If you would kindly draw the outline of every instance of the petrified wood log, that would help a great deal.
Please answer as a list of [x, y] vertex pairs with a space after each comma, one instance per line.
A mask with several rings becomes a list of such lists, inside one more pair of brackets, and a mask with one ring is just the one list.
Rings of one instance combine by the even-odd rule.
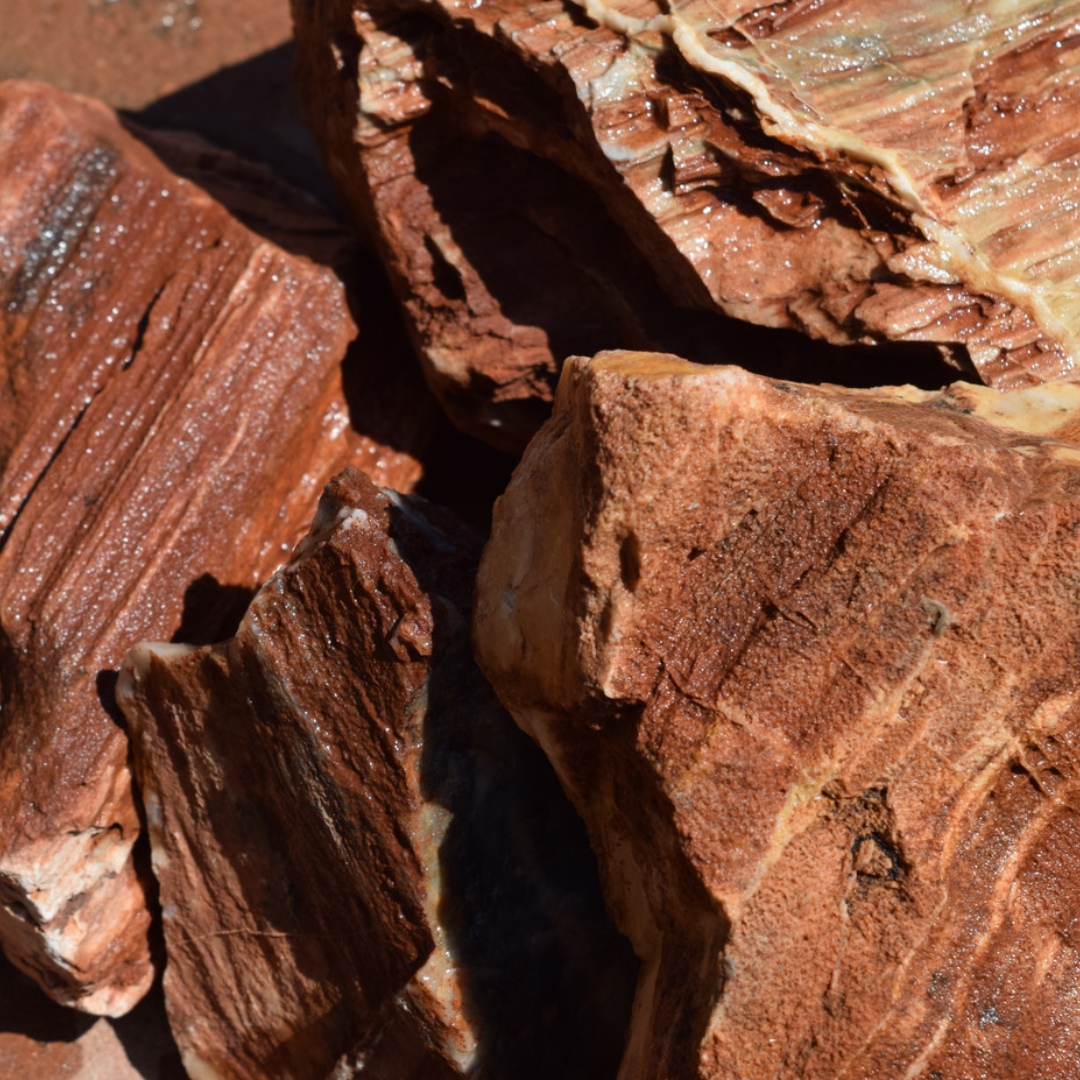
[[1080, 445], [1080, 388], [1070, 383], [1006, 393], [960, 384], [942, 392], [833, 390], [769, 381], [735, 368], [701, 368], [670, 357], [612, 353], [566, 365], [553, 419], [534, 442], [497, 510], [478, 580], [475, 634], [480, 662], [520, 724], [543, 745], [588, 824], [610, 904], [643, 961], [623, 1080], [658, 1077], [827, 1080], [843, 1077], [1008, 1078], [1075, 1074], [1080, 1068], [1080, 968], [1076, 930], [1080, 812]]
[[[648, 335], [670, 349], [662, 290], [675, 305], [798, 330], [834, 343], [922, 341], [1000, 388], [1042, 381], [1072, 370], [1080, 351], [1077, 193], [1073, 120], [1080, 100], [1080, 49], [1069, 29], [1072, 9], [1027, 3], [981, 14], [950, 1], [912, 11], [907, 3], [858, 0], [776, 7], [697, 0], [675, 5], [597, 0], [294, 0], [302, 90], [341, 193], [376, 230], [437, 386], [467, 423], [483, 423], [482, 401], [514, 400], [547, 387], [568, 346], [602, 330], [611, 348]], [[742, 362], [728, 331], [713, 323], [713, 345], [693, 358]], [[775, 346], [755, 346], [749, 363], [763, 363]], [[481, 396], [469, 415], [464, 390]], [[629, 300], [630, 317], [619, 311], [618, 294]]]
[[131, 852], [140, 830], [127, 767], [127, 739], [114, 718], [111, 695], [114, 670], [131, 642], [145, 637], [213, 639], [238, 616], [253, 587], [281, 563], [306, 526], [324, 480], [345, 463], [370, 458], [371, 443], [351, 432], [340, 367], [354, 328], [336, 276], [259, 238], [199, 189], [170, 172], [103, 107], [44, 87], [9, 82], [0, 86], [0, 773], [0, 939], [9, 957], [63, 1003], [94, 1012], [119, 1015], [140, 998], [153, 976], [145, 938], [149, 918]]
[[[504, 139], [447, 92], [444, 79], [425, 75], [432, 63], [471, 83], [492, 75], [490, 57], [456, 56], [456, 44], [443, 42], [424, 16], [392, 9], [354, 8], [350, 0], [297, 5], [298, 60], [309, 122], [319, 135], [340, 196], [376, 239], [411, 326], [430, 385], [457, 426], [504, 448], [520, 451], [546, 415], [564, 356], [612, 347], [665, 348], [702, 360], [754, 354], [775, 373], [801, 371], [810, 379], [809, 366], [836, 364], [799, 335], [768, 335], [711, 311], [689, 309], [696, 284], [682, 273], [667, 296], [653, 266], [609, 212], [611, 191], [590, 184], [532, 152], [537, 137], [523, 124], [520, 138]], [[496, 77], [519, 87], [522, 107], [540, 108], [551, 96], [525, 74], [499, 70]], [[661, 274], [674, 272], [661, 260]], [[342, 80], [355, 73], [359, 83]]]
[[334, 1077], [446, 1078], [470, 1075], [591, 1078], [615, 1074], [633, 986], [633, 958], [605, 917], [585, 834], [542, 755], [515, 727], [474, 665], [468, 646], [469, 599], [479, 543], [447, 513], [421, 500], [378, 490], [352, 469], [330, 483], [311, 531], [291, 561], [258, 592], [232, 641], [212, 647], [140, 644], [124, 660], [117, 697], [129, 719], [163, 909], [167, 952], [165, 987], [171, 1023], [190, 1075], [241, 1080], [322, 1080], [341, 1057]]

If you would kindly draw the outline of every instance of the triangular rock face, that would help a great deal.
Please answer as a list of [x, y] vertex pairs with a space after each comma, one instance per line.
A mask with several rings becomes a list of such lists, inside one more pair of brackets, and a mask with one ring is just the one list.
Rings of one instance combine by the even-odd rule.
[[[128, 745], [111, 698], [116, 666], [133, 641], [182, 634], [208, 641], [229, 632], [257, 584], [279, 566], [307, 526], [327, 476], [379, 448], [351, 430], [340, 366], [356, 330], [336, 274], [263, 240], [197, 187], [170, 172], [102, 106], [44, 86], [0, 83], [0, 753], [0, 942], [11, 959], [59, 1001], [91, 1012], [121, 1015], [145, 992], [153, 976], [146, 936], [150, 918], [131, 855], [140, 827], [127, 767]], [[325, 248], [335, 227], [326, 214], [291, 206], [287, 232]], [[394, 460], [415, 478], [416, 462], [401, 454]]]
[[352, 469], [329, 484], [311, 533], [287, 565], [260, 590], [231, 642], [208, 648], [140, 644], [125, 661], [117, 696], [130, 722], [160, 891], [168, 956], [164, 982], [170, 1020], [190, 1075], [243, 1080], [322, 1080], [323, 1076], [429, 1080], [466, 1076], [591, 1078], [614, 1074], [623, 1043], [634, 976], [633, 958], [606, 918], [583, 829], [542, 756], [506, 715], [472, 661], [468, 644], [469, 600], [479, 543], [448, 514], [419, 500], [381, 491]]
[[706, 369], [669, 357], [613, 353], [567, 363], [552, 420], [532, 444], [497, 512], [479, 578], [475, 633], [480, 662], [520, 724], [542, 743], [589, 827], [609, 901], [643, 961], [623, 1080], [653, 1078], [1019, 1077], [1076, 1073], [1080, 977], [1074, 919], [1080, 813], [1080, 445], [1080, 389], [1070, 384], [1003, 394], [960, 384], [939, 394], [905, 389], [862, 392], [768, 381], [734, 368]]

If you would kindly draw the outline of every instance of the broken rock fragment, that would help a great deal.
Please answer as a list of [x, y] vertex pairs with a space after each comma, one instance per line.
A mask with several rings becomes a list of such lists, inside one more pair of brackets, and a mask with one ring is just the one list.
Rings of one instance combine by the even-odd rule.
[[1080, 783], [1080, 625], [1076, 584], [1080, 555], [1080, 389], [1073, 383], [1003, 393], [960, 383], [943, 392], [832, 389], [766, 380], [736, 368], [702, 368], [669, 356], [611, 353], [566, 365], [553, 418], [533, 443], [497, 509], [478, 580], [475, 636], [480, 663], [518, 722], [542, 744], [587, 823], [610, 906], [643, 961], [622, 1080], [889, 1077], [1008, 1078], [1076, 1073], [1080, 966], [1074, 934]]
[[305, 528], [325, 478], [346, 463], [368, 457], [369, 442], [351, 431], [339, 368], [355, 329], [336, 275], [261, 239], [195, 186], [171, 173], [102, 106], [43, 86], [0, 83], [0, 513], [0, 940], [7, 955], [57, 1000], [91, 1012], [121, 1015], [145, 992], [153, 976], [146, 938], [149, 915], [131, 852], [140, 828], [127, 765], [128, 746], [111, 701], [115, 669], [130, 643], [145, 637], [214, 640], [234, 624], [255, 586], [280, 564]]
[[190, 1075], [236, 1080], [322, 1080], [326, 1076], [425, 1080], [469, 1075], [590, 1078], [615, 1075], [633, 986], [633, 959], [605, 916], [585, 835], [542, 755], [508, 718], [472, 661], [468, 641], [468, 609], [478, 544], [470, 530], [422, 500], [381, 491], [352, 469], [329, 484], [311, 531], [290, 562], [259, 590], [232, 641], [214, 647], [138, 644], [124, 662], [117, 694], [131, 728], [162, 906], [168, 959], [164, 979], [170, 1021]]
[[[404, 10], [392, 4], [354, 4], [349, 0], [323, 0], [295, 5], [301, 97], [343, 202], [374, 237], [405, 311], [431, 386], [456, 425], [500, 447], [520, 452], [546, 415], [564, 357], [614, 346], [671, 349], [703, 359], [719, 359], [739, 350], [768, 355], [777, 368], [823, 360], [801, 335], [769, 335], [718, 314], [695, 277], [639, 249], [632, 238], [655, 227], [646, 218], [630, 227], [610, 212], [621, 191], [617, 175], [595, 184], [553, 152], [557, 141], [575, 162], [585, 157], [569, 138], [557, 93], [482, 38], [450, 32], [433, 4]], [[502, 123], [493, 123], [491, 95], [506, 99]]]
[[[374, 228], [417, 334], [433, 383], [466, 423], [483, 424], [482, 401], [494, 410], [551, 387], [563, 358], [596, 331], [612, 347], [697, 345], [694, 358], [715, 362], [739, 357], [739, 343], [711, 312], [836, 343], [921, 342], [991, 385], [1013, 388], [1073, 372], [1080, 350], [1074, 126], [1080, 79], [1071, 8], [1028, 2], [983, 12], [946, 0], [912, 11], [907, 3], [851, 0], [786, 8], [697, 0], [664, 5], [636, 0], [415, 0], [296, 0], [294, 8], [303, 99], [343, 198]], [[778, 345], [760, 344], [748, 354], [764, 365]]]

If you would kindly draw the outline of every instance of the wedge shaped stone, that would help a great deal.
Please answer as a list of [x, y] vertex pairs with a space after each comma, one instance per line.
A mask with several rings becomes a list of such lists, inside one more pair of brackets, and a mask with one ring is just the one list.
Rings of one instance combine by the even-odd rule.
[[1068, 1075], [1078, 1068], [1080, 966], [1074, 934], [1080, 789], [1080, 443], [1080, 387], [1069, 383], [1004, 393], [960, 383], [940, 393], [902, 389], [857, 391], [770, 381], [736, 368], [702, 368], [669, 356], [611, 353], [567, 363], [552, 419], [532, 444], [497, 510], [478, 580], [475, 636], [480, 663], [516, 720], [542, 744], [588, 825], [609, 903], [643, 962], [622, 1080], [658, 1077], [739, 1080], [938, 1076], [956, 1078]]
[[131, 726], [163, 911], [168, 960], [164, 980], [171, 1025], [190, 1075], [238, 1080], [344, 1080], [348, 1077], [427, 1080], [477, 1075], [590, 1078], [616, 1074], [633, 986], [633, 958], [604, 913], [586, 835], [541, 753], [513, 724], [478, 671], [469, 653], [468, 608], [479, 543], [472, 533], [430, 503], [377, 489], [352, 469], [330, 483], [310, 533], [289, 563], [258, 592], [232, 641], [215, 647], [139, 644], [125, 660], [117, 695]]

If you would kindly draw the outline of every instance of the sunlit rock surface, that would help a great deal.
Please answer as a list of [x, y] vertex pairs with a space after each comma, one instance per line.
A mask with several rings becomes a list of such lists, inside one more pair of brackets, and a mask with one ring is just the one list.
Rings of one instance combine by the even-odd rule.
[[475, 667], [469, 650], [468, 613], [478, 540], [446, 512], [417, 499], [380, 491], [354, 469], [330, 483], [308, 538], [256, 596], [232, 641], [212, 647], [140, 644], [125, 659], [117, 695], [131, 726], [163, 912], [167, 952], [165, 989], [171, 1025], [191, 1076], [248, 1080], [493, 1077], [614, 1077], [625, 1033], [636, 965], [604, 913], [585, 833], [538, 749], [514, 726]]
[[478, 580], [475, 636], [480, 663], [521, 726], [542, 743], [589, 828], [608, 901], [643, 962], [622, 1077], [768, 1078], [1065, 1076], [1077, 1072], [1080, 974], [1074, 928], [1080, 818], [1080, 592], [1080, 388], [1070, 383], [1007, 393], [959, 384], [943, 392], [842, 390], [766, 380], [736, 368], [702, 368], [669, 356], [611, 353], [567, 363], [552, 419], [532, 444], [497, 510]]
[[376, 237], [414, 330], [432, 384], [459, 425], [513, 446], [535, 427], [535, 398], [549, 399], [563, 358], [604, 348], [658, 348], [702, 361], [746, 364], [758, 373], [863, 386], [920, 380], [884, 372], [885, 356], [860, 356], [855, 377], [778, 369], [777, 354], [793, 347], [731, 328], [720, 314], [838, 344], [918, 343], [972, 378], [1006, 389], [1070, 374], [1080, 354], [1080, 226], [1074, 210], [1080, 191], [1074, 119], [1080, 99], [1080, 58], [1070, 5], [925, 5], [857, 0], [778, 6], [692, 0], [668, 6], [641, 0], [295, 0], [300, 95], [341, 196]]
[[[573, 44], [585, 30], [557, 5], [522, 7], [501, 21], [486, 3], [456, 13], [452, 30], [438, 6], [322, 0], [295, 5], [300, 96], [342, 200], [377, 243], [404, 309], [430, 384], [457, 426], [503, 448], [520, 451], [546, 415], [564, 357], [610, 347], [663, 348], [710, 363], [752, 355], [772, 373], [866, 384], [868, 365], [881, 371], [899, 358], [857, 349], [843, 359], [797, 332], [774, 333], [725, 316], [698, 276], [593, 146], [574, 86], [547, 54], [538, 65], [531, 50]], [[829, 275], [865, 261], [848, 240], [810, 230], [797, 247], [811, 266], [829, 252]], [[738, 259], [734, 239], [724, 255], [750, 281], [763, 273], [746, 246]], [[929, 346], [906, 358], [909, 379], [917, 380], [931, 353]], [[702, 252], [715, 242], [707, 210], [695, 220]], [[757, 320], [786, 327], [798, 324], [771, 316]], [[471, 30], [472, 22], [499, 38], [497, 43]], [[630, 141], [639, 139], [626, 124], [618, 129]]]
[[[0, 942], [8, 956], [59, 1001], [92, 1012], [120, 1015], [139, 999], [151, 981], [144, 888], [130, 856], [141, 826], [131, 794], [127, 742], [111, 697], [117, 664], [131, 643], [144, 637], [213, 640], [229, 632], [257, 584], [282, 563], [308, 523], [325, 479], [348, 462], [384, 462], [380, 479], [416, 480], [416, 460], [370, 453], [376, 444], [352, 430], [340, 366], [356, 330], [336, 274], [259, 237], [194, 185], [171, 173], [102, 106], [31, 83], [0, 83], [0, 515]], [[326, 215], [290, 206], [284, 228], [297, 242], [305, 230], [325, 248], [331, 225]]]

